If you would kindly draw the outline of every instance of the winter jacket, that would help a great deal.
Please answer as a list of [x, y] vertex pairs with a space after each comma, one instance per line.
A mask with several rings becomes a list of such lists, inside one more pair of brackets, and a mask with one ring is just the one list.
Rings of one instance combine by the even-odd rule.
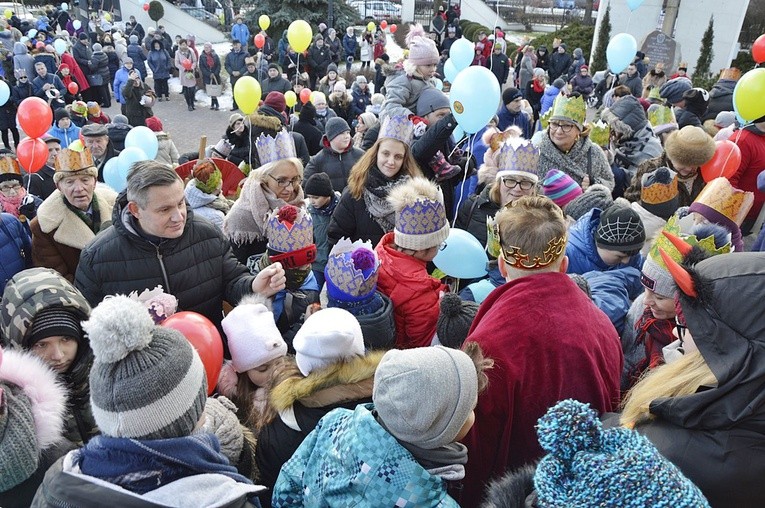
[[367, 107], [371, 105], [371, 93], [368, 87], [363, 91], [355, 82], [351, 88], [352, 94], [352, 106], [351, 108], [352, 120], [356, 119], [362, 113], [366, 112]]
[[37, 53], [33, 58], [35, 63], [41, 63], [45, 64], [48, 73], [55, 74], [57, 70], [57, 66], [55, 57], [49, 53]]
[[149, 92], [153, 92], [149, 86], [144, 81], [138, 87], [134, 86], [134, 81], [128, 81], [123, 87], [121, 94], [125, 100], [126, 108], [126, 115], [131, 126], [145, 126], [145, 120], [153, 115], [152, 109], [141, 104], [142, 97]]
[[550, 85], [545, 89], [544, 94], [541, 100], [540, 116], [547, 112], [553, 105], [554, 101], [560, 94], [561, 90], [554, 86]]
[[549, 77], [551, 82], [567, 73], [572, 63], [572, 59], [570, 55], [566, 53], [561, 54], [556, 50], [552, 55], [550, 59], [550, 63], [548, 71]]
[[642, 97], [647, 98], [653, 88], [660, 88], [668, 79], [667, 75], [662, 71], [657, 73], [654, 69], [649, 72], [644, 76], [642, 80], [643, 88]]
[[332, 62], [331, 57], [331, 53], [328, 47], [324, 45], [320, 48], [315, 45], [317, 44], [312, 44], [308, 50], [307, 61], [312, 71], [311, 71], [318, 79], [326, 75], [328, 65]]
[[125, 148], [124, 144], [127, 134], [132, 127], [130, 125], [114, 124], [112, 123], [107, 125], [107, 130], [108, 136], [115, 151], [121, 151]]
[[617, 141], [613, 142], [614, 152], [614, 162], [629, 173], [630, 178], [634, 177], [640, 164], [645, 161], [660, 156], [663, 151], [661, 143], [648, 122], [645, 112], [637, 98], [630, 96], [622, 98], [602, 113], [602, 119], [609, 124], [611, 131], [620, 135]]
[[110, 78], [109, 64], [108, 57], [105, 52], [101, 51], [93, 52], [90, 66], [89, 81], [91, 85], [95, 86], [108, 85]]
[[379, 116], [381, 122], [388, 116], [408, 116], [415, 113], [417, 101], [423, 90], [435, 86], [431, 80], [427, 80], [414, 76], [409, 76], [403, 73], [394, 77], [385, 83], [386, 97]]
[[325, 37], [325, 44], [330, 50], [332, 62], [339, 64], [342, 51], [342, 40], [336, 36], [334, 39], [330, 37]]
[[[194, 51], [188, 48], [184, 54], [180, 49], [175, 52], [174, 62], [175, 66], [178, 70], [180, 83], [182, 87], [196, 87], [196, 78], [194, 72], [198, 65], [198, 60]], [[183, 61], [187, 59], [191, 61], [191, 70], [186, 70], [183, 65]]]
[[533, 132], [533, 120], [528, 113], [522, 110], [516, 113], [511, 113], [503, 104], [496, 113], [499, 120], [497, 127], [502, 131], [506, 130], [509, 127], [514, 125], [520, 128], [522, 132], [522, 136], [526, 139], [531, 139]]
[[172, 65], [172, 60], [166, 49], [162, 45], [161, 41], [157, 41], [160, 45], [160, 49], [153, 49], [153, 43], [147, 57], [147, 63], [152, 72], [153, 78], [156, 79], [170, 79], [170, 72]]
[[709, 101], [706, 112], [702, 117], [702, 122], [715, 119], [718, 113], [725, 111], [734, 111], [733, 100], [733, 92], [738, 81], [727, 79], [719, 79], [709, 92]]
[[136, 43], [137, 44], [129, 44], [127, 48], [127, 56], [133, 59], [134, 68], [140, 73], [142, 80], [146, 80], [147, 76], [146, 60], [146, 56], [143, 49], [140, 45]]
[[43, 200], [47, 199], [56, 189], [56, 188], [53, 178], [55, 171], [54, 169], [46, 164], [41, 169], [34, 173], [25, 176], [24, 181], [24, 185], [28, 188], [28, 192], [33, 195], [38, 197]]
[[177, 165], [179, 160], [180, 155], [175, 144], [169, 134], [165, 132], [158, 132], [155, 133], [158, 140], [158, 149], [156, 157], [155, 155], [155, 160], [171, 166]]
[[644, 287], [640, 281], [641, 273], [637, 268], [625, 266], [604, 272], [598, 271], [593, 271], [582, 274], [589, 286], [592, 302], [607, 316], [618, 333], [621, 334], [624, 328], [626, 317], [632, 301], [643, 293]]
[[[624, 267], [625, 265], [608, 266], [602, 260], [598, 254], [595, 239], [595, 234], [599, 224], [602, 211], [594, 207], [591, 211], [579, 218], [575, 224], [570, 227], [566, 251], [569, 262], [567, 273], [578, 274], [584, 274], [591, 271], [605, 271], [614, 270]], [[643, 263], [643, 256], [638, 253], [630, 258], [629, 263], [625, 266], [630, 266], [640, 270]]]
[[113, 83], [113, 89], [115, 100], [121, 104], [125, 104], [127, 100], [123, 97], [122, 90], [127, 82], [129, 77], [129, 70], [123, 66], [116, 72], [115, 77]]
[[80, 93], [86, 91], [90, 86], [84, 71], [88, 71], [89, 67], [82, 68], [76, 60], [73, 55], [68, 52], [66, 52], [61, 55], [61, 63], [66, 64], [70, 67], [71, 73], [74, 79], [78, 84]]
[[279, 92], [283, 94], [292, 89], [291, 83], [280, 74], [275, 78], [267, 77], [261, 81], [262, 96], [265, 97], [271, 92], [274, 91]]
[[491, 185], [487, 185], [478, 195], [471, 195], [468, 200], [462, 203], [458, 212], [455, 227], [469, 232], [478, 240], [481, 245], [487, 245], [487, 217], [494, 217], [500, 208], [499, 204], [491, 200], [490, 196]]
[[678, 126], [679, 130], [688, 125], [699, 127], [702, 127], [701, 118], [700, 116], [684, 108], [675, 107], [673, 108]]
[[355, 55], [358, 47], [358, 42], [355, 36], [350, 36], [346, 33], [343, 38], [342, 41], [343, 48], [346, 60], [349, 56], [352, 60], [355, 59]]
[[486, 65], [496, 77], [500, 87], [507, 81], [510, 70], [510, 61], [504, 53], [497, 54], [493, 53], [492, 54]]
[[301, 110], [299, 114], [299, 120], [292, 125], [293, 131], [302, 134], [305, 139], [309, 154], [313, 156], [319, 153], [323, 149], [322, 140], [323, 135], [317, 126], [315, 120], [315, 109], [311, 103], [307, 103]]
[[761, 131], [756, 125], [750, 125], [733, 134], [729, 139], [738, 145], [741, 152], [741, 162], [736, 172], [729, 178], [730, 182], [735, 188], [754, 193], [754, 203], [745, 220], [750, 223], [756, 220], [765, 202], [765, 193], [758, 190], [757, 183], [758, 177], [765, 166], [765, 132]]
[[383, 428], [375, 417], [373, 404], [364, 404], [352, 409], [336, 409], [320, 420], [313, 431], [303, 442], [290, 460], [285, 463], [274, 488], [273, 507], [333, 505], [379, 507], [403, 506], [458, 507], [457, 503], [447, 494], [446, 483], [442, 478], [427, 471], [397, 439]]
[[393, 247], [394, 233], [389, 231], [381, 240], [375, 249], [380, 261], [378, 280], [378, 290], [390, 298], [393, 304], [396, 324], [396, 348], [400, 349], [430, 346], [436, 333], [436, 325], [439, 314], [440, 293], [448, 291], [447, 287], [438, 280], [429, 275], [425, 262], [398, 251]]
[[286, 69], [288, 64], [287, 57], [289, 49], [288, 31], [284, 29], [282, 36], [279, 40], [277, 44], [278, 58], [278, 62], [282, 69]]
[[533, 72], [534, 64], [530, 54], [524, 54], [521, 60], [520, 68], [519, 73], [519, 82], [520, 90], [525, 90], [528, 83], [533, 77]]
[[538, 167], [540, 181], [542, 180], [550, 169], [558, 169], [567, 174], [581, 186], [584, 176], [588, 176], [591, 184], [603, 184], [612, 191], [614, 187], [614, 176], [609, 163], [602, 149], [593, 143], [586, 134], [581, 136], [568, 153], [563, 153], [551, 140], [548, 133], [544, 133], [539, 144], [540, 156]]
[[635, 97], [642, 97], [642, 80], [638, 72], [631, 77], [626, 73], [621, 76], [619, 83], [621, 85], [627, 86], [630, 90], [632, 95]]
[[61, 142], [61, 148], [66, 148], [73, 142], [79, 139], [81, 128], [72, 123], [71, 122], [69, 128], [63, 129], [54, 124], [48, 131], [48, 135], [58, 138]]
[[[62, 100], [67, 92], [67, 90], [60, 78], [54, 74], [47, 74], [44, 78], [39, 76], [35, 77], [32, 83], [35, 95], [36, 95], [46, 101], [48, 100], [45, 90], [43, 90], [43, 86], [47, 84], [53, 85], [59, 93]], [[63, 102], [61, 102], [59, 107], [63, 106]]]
[[244, 23], [236, 23], [232, 25], [231, 34], [231, 39], [239, 41], [242, 45], [243, 48], [247, 48], [251, 38], [251, 35], [248, 26]]
[[31, 255], [32, 251], [31, 239], [28, 231], [16, 217], [8, 213], [2, 212], [0, 216], [0, 290], [4, 289], [9, 280], [17, 273], [31, 266], [32, 259]]
[[371, 62], [373, 54], [373, 43], [371, 43], [369, 38], [362, 36], [360, 44], [360, 60], [363, 62]]
[[[32, 234], [33, 258], [34, 266], [51, 268], [57, 271], [69, 281], [73, 281], [82, 251], [97, 234], [65, 204], [63, 195], [57, 190], [38, 208], [37, 216], [29, 223]], [[105, 186], [96, 186], [93, 199], [98, 201], [100, 219], [94, 226], [97, 232], [105, 227], [104, 223], [109, 223], [116, 196], [113, 190]]]
[[207, 61], [207, 55], [204, 51], [200, 53], [199, 62], [199, 69], [202, 76], [202, 80], [205, 85], [212, 84], [222, 84], [220, 73], [221, 71], [221, 64], [219, 56], [218, 56], [213, 49], [210, 54], [214, 63], [210, 67]]
[[592, 77], [588, 75], [584, 76], [580, 73], [576, 73], [570, 80], [569, 83], [571, 84], [573, 92], [577, 92], [585, 97], [590, 95], [593, 91], [594, 87]]
[[196, 179], [192, 179], [186, 184], [185, 191], [186, 200], [190, 209], [194, 212], [195, 216], [206, 219], [221, 231], [223, 228], [224, 212], [210, 205], [219, 197], [215, 195], [206, 193], [196, 186]]
[[[233, 82], [246, 72], [245, 60], [248, 54], [244, 51], [235, 52], [231, 50], [226, 56], [224, 60], [224, 66]], [[240, 76], [234, 76], [232, 72], [240, 72]]]
[[79, 41], [74, 42], [71, 48], [72, 55], [79, 66], [86, 72], [89, 67], [89, 63], [92, 57], [92, 50], [89, 44], [84, 44], [78, 40]]
[[[331, 218], [331, 214], [327, 214], [319, 213], [313, 205], [309, 204], [307, 209], [311, 216], [313, 227], [313, 237], [317, 250], [315, 259], [311, 263], [311, 270], [324, 272], [327, 262], [330, 247], [327, 235], [327, 232]], [[339, 202], [340, 192], [335, 191], [335, 195], [330, 198]]]
[[25, 99], [35, 95], [31, 80], [28, 80], [26, 84], [18, 84], [13, 87], [11, 93], [11, 99], [16, 107]]
[[15, 42], [13, 48], [13, 57], [14, 69], [21, 69], [25, 70], [30, 83], [36, 75], [34, 67], [34, 59], [28, 52], [26, 44], [19, 42]]

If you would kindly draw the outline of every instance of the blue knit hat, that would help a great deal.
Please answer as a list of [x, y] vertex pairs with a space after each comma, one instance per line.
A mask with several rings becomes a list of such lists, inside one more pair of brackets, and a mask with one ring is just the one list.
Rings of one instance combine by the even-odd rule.
[[681, 508], [705, 508], [709, 506], [701, 491], [670, 462], [661, 455], [648, 439], [634, 431], [623, 428], [603, 429], [596, 413], [588, 405], [568, 398], [553, 406], [538, 422], [537, 431], [540, 444], [549, 454], [540, 461], [535, 474], [534, 481], [540, 507], [585, 506], [617, 506], [621, 508], [666, 507]]

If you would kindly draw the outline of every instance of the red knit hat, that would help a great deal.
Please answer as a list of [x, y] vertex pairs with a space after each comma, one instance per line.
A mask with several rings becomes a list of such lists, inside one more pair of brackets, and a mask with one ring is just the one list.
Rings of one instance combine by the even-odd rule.
[[266, 97], [263, 104], [268, 106], [279, 112], [284, 112], [286, 109], [286, 103], [284, 95], [280, 92], [272, 91]]
[[145, 120], [146, 126], [154, 132], [159, 132], [163, 131], [163, 126], [160, 120], [156, 116], [152, 116]]

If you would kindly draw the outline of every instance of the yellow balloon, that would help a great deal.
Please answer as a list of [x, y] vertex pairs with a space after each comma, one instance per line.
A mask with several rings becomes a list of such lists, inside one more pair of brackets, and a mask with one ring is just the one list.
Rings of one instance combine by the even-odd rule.
[[4, 11], [4, 15], [6, 19], [11, 19], [12, 15], [13, 17], [13, 12], [11, 9], [7, 9]]
[[297, 101], [297, 96], [294, 91], [290, 90], [289, 90], [284, 94], [286, 106], [291, 108], [295, 106]]
[[112, 18], [110, 13], [106, 12], [102, 14], [104, 15], [103, 16], [105, 20], [105, 21], [110, 22], [112, 21]]
[[762, 100], [765, 95], [765, 68], [757, 68], [749, 71], [740, 78], [733, 92], [733, 100], [734, 108], [741, 118], [747, 122], [753, 121], [765, 115], [765, 101]]
[[287, 35], [289, 44], [296, 52], [300, 53], [306, 50], [311, 43], [312, 35], [311, 27], [305, 20], [296, 20], [291, 23], [288, 28], [288, 33]]
[[261, 87], [257, 80], [250, 76], [245, 76], [238, 79], [234, 87], [234, 97], [237, 104], [243, 113], [248, 115], [253, 113], [256, 109], [260, 101], [262, 92]]
[[376, 26], [374, 22], [370, 21], [367, 25], [367, 27], [366, 27], [369, 32], [374, 32], [376, 28]]
[[270, 24], [270, 20], [269, 16], [264, 14], [259, 17], [259, 25], [262, 30], [266, 30], [269, 28]]
[[78, 152], [82, 152], [85, 148], [81, 140], [77, 139], [69, 144], [68, 148], [73, 151]]

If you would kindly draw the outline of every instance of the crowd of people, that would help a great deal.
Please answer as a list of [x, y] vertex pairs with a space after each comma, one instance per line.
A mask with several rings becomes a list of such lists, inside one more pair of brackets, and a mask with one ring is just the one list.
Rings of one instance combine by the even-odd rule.
[[[66, 36], [67, 23], [36, 28], [42, 47], [17, 18], [3, 24], [15, 42], [6, 115], [29, 95], [48, 100], [55, 121], [43, 140], [49, 156], [41, 170], [29, 173], [14, 154], [20, 132], [8, 128], [0, 156], [0, 292], [0, 506], [483, 506], [762, 507], [764, 385], [762, 303], [765, 233], [757, 230], [765, 197], [765, 116], [741, 127], [732, 120], [731, 87], [741, 73], [727, 68], [711, 92], [694, 87], [685, 73], [669, 78], [660, 64], [648, 71], [641, 53], [623, 75], [593, 83], [580, 49], [567, 59], [565, 41], [557, 41], [549, 59], [546, 48], [522, 47], [514, 72], [500, 33], [476, 35], [476, 66], [504, 59], [499, 84], [509, 81], [494, 119], [472, 137], [457, 136], [458, 121], [442, 88], [444, 53], [459, 31], [459, 9], [451, 5], [430, 34], [413, 24], [400, 62], [387, 59], [385, 32], [360, 34], [320, 24], [306, 55], [296, 56], [284, 36], [253, 48], [252, 34], [239, 17], [233, 25], [231, 52], [218, 56], [207, 42], [199, 53], [191, 36], [173, 43], [161, 27], [146, 32], [134, 19], [122, 26], [98, 17]], [[195, 109], [195, 88], [249, 75], [261, 81], [263, 100], [253, 113], [232, 112], [224, 133], [201, 154], [180, 154], [150, 105], [167, 98], [175, 68], [189, 110]], [[143, 125], [158, 135], [158, 157], [131, 165], [123, 191], [104, 184], [104, 166], [125, 148], [126, 134]], [[459, 228], [486, 249], [485, 276], [466, 280], [435, 269]], [[222, 362], [163, 321], [198, 313], [221, 335]], [[715, 138], [736, 142], [742, 159], [732, 176], [703, 179], [701, 168], [715, 156]], [[312, 89], [311, 99], [288, 108], [285, 92]], [[596, 121], [589, 121], [586, 99], [604, 89]], [[113, 97], [124, 109], [111, 120], [102, 111]]]

